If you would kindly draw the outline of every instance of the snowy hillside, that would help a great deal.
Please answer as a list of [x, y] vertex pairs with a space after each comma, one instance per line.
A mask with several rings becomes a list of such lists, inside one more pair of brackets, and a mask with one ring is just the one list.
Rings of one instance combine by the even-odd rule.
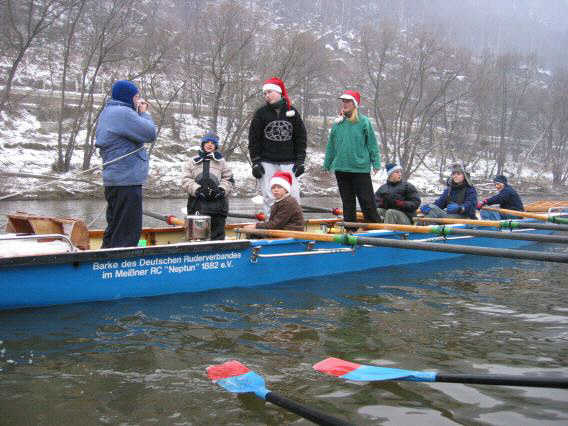
[[[57, 144], [57, 133], [49, 130], [50, 123], [42, 123], [32, 114], [25, 112], [16, 119], [7, 117], [5, 113], [0, 114], [0, 164], [4, 175], [1, 193], [3, 197], [18, 194], [10, 199], [24, 198], [33, 199], [60, 198], [103, 198], [102, 179], [100, 170], [101, 160], [97, 153], [94, 158], [91, 169], [85, 172], [80, 171], [83, 153], [79, 146], [74, 153], [71, 171], [58, 177], [53, 172], [52, 167], [56, 160]], [[181, 188], [184, 162], [196, 154], [199, 146], [199, 139], [207, 129], [207, 118], [195, 119], [188, 113], [184, 118], [185, 124], [181, 130], [185, 144], [173, 142], [166, 132], [162, 133], [153, 149], [150, 165], [150, 175], [145, 191], [146, 197], [159, 198], [186, 198]], [[322, 148], [308, 148], [306, 174], [301, 177], [301, 190], [305, 196], [338, 196], [334, 176], [322, 171], [324, 153]], [[236, 183], [235, 197], [249, 197], [258, 194], [255, 180], [250, 173], [250, 165], [245, 161], [229, 161]], [[433, 196], [441, 192], [444, 187], [435, 168], [427, 162], [410, 179], [422, 194]], [[525, 192], [548, 192], [549, 176], [542, 176], [529, 169], [518, 183]], [[472, 174], [480, 191], [493, 191], [493, 185], [473, 170]], [[382, 170], [373, 177], [375, 190], [386, 180], [386, 172]], [[25, 177], [26, 173], [36, 177]]]

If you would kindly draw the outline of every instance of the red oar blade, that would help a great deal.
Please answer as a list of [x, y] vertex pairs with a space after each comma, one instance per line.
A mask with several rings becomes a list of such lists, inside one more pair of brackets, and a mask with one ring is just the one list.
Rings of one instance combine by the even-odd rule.
[[314, 369], [323, 373], [335, 376], [340, 377], [348, 373], [357, 369], [362, 365], [355, 363], [332, 357], [331, 357], [317, 363], [313, 367]]
[[239, 376], [247, 373], [251, 370], [243, 364], [236, 360], [232, 360], [222, 364], [214, 365], [207, 367], [207, 372], [210, 379], [216, 381], [216, 380], [225, 379], [236, 376]]
[[268, 392], [265, 386], [264, 379], [256, 373], [238, 361], [234, 360], [217, 365], [207, 367], [207, 371], [209, 378], [217, 384], [230, 392], [239, 393], [247, 393], [252, 392], [263, 399], [265, 399]]
[[363, 365], [335, 358], [328, 358], [314, 365], [314, 369], [323, 373], [349, 380], [360, 381], [376, 381], [395, 380], [418, 381], [426, 381], [431, 382], [436, 381], [436, 373], [432, 372], [425, 372], [405, 370], [393, 368], [389, 368], [367, 365]]

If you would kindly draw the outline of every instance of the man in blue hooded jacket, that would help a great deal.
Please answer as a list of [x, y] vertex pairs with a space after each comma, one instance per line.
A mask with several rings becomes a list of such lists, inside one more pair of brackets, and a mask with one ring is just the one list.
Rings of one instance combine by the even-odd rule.
[[138, 87], [129, 80], [117, 80], [112, 87], [112, 98], [108, 101], [99, 118], [96, 131], [96, 146], [100, 151], [103, 161], [103, 180], [105, 188], [105, 197], [108, 203], [106, 212], [107, 226], [103, 239], [103, 248], [137, 246], [142, 227], [142, 186], [148, 177], [148, 154], [143, 144], [156, 140], [156, 128], [148, 111], [148, 104], [140, 98]]

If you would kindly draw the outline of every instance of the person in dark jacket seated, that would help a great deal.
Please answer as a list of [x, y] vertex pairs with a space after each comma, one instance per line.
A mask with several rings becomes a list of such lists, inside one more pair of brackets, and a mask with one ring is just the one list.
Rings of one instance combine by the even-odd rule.
[[524, 211], [524, 207], [520, 197], [514, 188], [509, 185], [507, 179], [504, 175], [496, 175], [494, 180], [496, 188], [499, 192], [497, 194], [478, 203], [477, 207], [480, 211], [481, 218], [485, 220], [497, 220], [518, 219], [519, 217], [511, 215], [502, 214], [498, 212], [485, 210], [481, 210], [486, 205], [490, 205], [499, 204], [499, 208], [520, 211]]
[[378, 212], [384, 223], [412, 225], [412, 217], [416, 216], [416, 209], [420, 206], [421, 200], [415, 187], [407, 181], [402, 180], [402, 167], [393, 163], [386, 164], [387, 178], [387, 182], [376, 191], [375, 196], [378, 208]]
[[462, 165], [457, 164], [452, 166], [452, 174], [450, 179], [448, 179], [447, 187], [439, 198], [432, 204], [423, 205], [420, 209], [423, 214], [427, 217], [440, 218], [447, 218], [476, 219], [477, 193], [469, 178], [469, 176]]
[[274, 200], [268, 221], [245, 226], [246, 229], [274, 229], [300, 231], [304, 231], [304, 221], [302, 209], [296, 199], [292, 197], [290, 192], [292, 187], [293, 177], [292, 173], [288, 171], [277, 171], [272, 177], [270, 181], [270, 186]]

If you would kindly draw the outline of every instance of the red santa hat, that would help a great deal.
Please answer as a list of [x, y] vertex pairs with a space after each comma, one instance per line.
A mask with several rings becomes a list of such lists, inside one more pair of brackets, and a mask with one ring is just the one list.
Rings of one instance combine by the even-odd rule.
[[285, 100], [289, 111], [286, 112], [286, 116], [291, 117], [295, 115], [295, 111], [291, 109], [291, 102], [288, 95], [286, 88], [283, 81], [277, 77], [273, 77], [266, 80], [265, 81], [262, 88], [263, 91], [271, 90], [280, 93]]
[[339, 99], [352, 100], [354, 103], [356, 108], [358, 108], [360, 103], [360, 93], [357, 91], [349, 90], [345, 90], [341, 96], [340, 95]]
[[278, 185], [282, 187], [289, 193], [291, 192], [291, 187], [293, 179], [292, 174], [288, 171], [277, 171], [272, 177], [270, 181], [270, 187], [272, 188], [273, 185]]

